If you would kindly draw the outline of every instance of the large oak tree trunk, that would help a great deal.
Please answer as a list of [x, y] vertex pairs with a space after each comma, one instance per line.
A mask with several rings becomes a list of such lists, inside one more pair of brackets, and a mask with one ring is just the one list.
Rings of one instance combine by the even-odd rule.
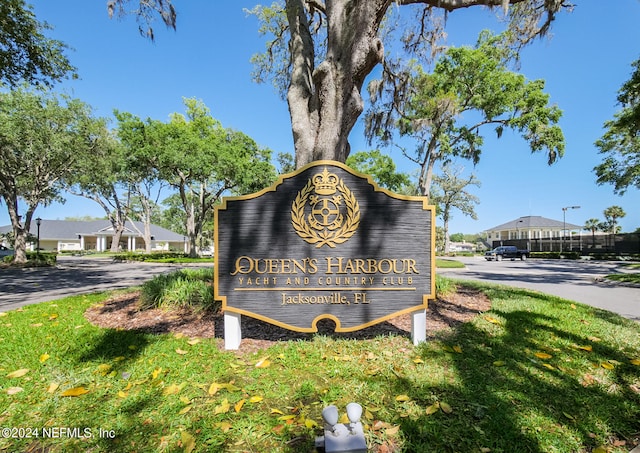
[[326, 59], [315, 68], [314, 64], [315, 54], [304, 0], [287, 0], [287, 11], [291, 37], [290, 47], [292, 59], [292, 78], [287, 97], [291, 118], [297, 169], [318, 159], [329, 159], [344, 162], [349, 154], [348, 136], [364, 108], [360, 92], [366, 76], [383, 59], [384, 51], [382, 43], [377, 36], [378, 29], [390, 0], [327, 0], [326, 5], [327, 31], [328, 36]]

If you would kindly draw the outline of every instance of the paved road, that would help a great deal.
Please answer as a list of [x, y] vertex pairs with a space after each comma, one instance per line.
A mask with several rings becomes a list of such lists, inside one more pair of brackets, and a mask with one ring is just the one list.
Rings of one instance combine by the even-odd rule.
[[122, 263], [114, 262], [109, 258], [95, 258], [60, 256], [56, 268], [0, 269], [0, 312], [15, 309], [25, 305], [57, 299], [68, 296], [129, 287], [139, 285], [157, 275], [173, 271], [185, 265], [180, 265], [145, 263]]
[[437, 273], [453, 278], [475, 280], [502, 284], [536, 290], [611, 311], [633, 320], [640, 321], [640, 288], [604, 282], [600, 280], [608, 274], [623, 272], [627, 271], [623, 263], [579, 260], [540, 260], [489, 262], [480, 257], [456, 257], [467, 266], [463, 269], [438, 269]]
[[[640, 287], [627, 287], [600, 281], [607, 274], [625, 271], [624, 265], [616, 262], [541, 260], [489, 262], [480, 257], [459, 258], [467, 267], [463, 269], [438, 269], [439, 274], [455, 278], [476, 280], [536, 290], [618, 313], [630, 319], [640, 321]], [[172, 271], [185, 266], [144, 263], [115, 263], [108, 259], [97, 259], [61, 256], [55, 268], [23, 269], [0, 269], [0, 311], [12, 310], [21, 306], [62, 298], [67, 296], [129, 287], [139, 285], [156, 275]]]

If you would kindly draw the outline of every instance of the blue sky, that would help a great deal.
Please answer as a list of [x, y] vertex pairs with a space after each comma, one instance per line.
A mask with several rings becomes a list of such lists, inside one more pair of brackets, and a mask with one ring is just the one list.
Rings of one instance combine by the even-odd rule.
[[[134, 18], [120, 20], [108, 18], [105, 0], [30, 0], [38, 19], [49, 22], [55, 29], [48, 34], [72, 47], [68, 57], [78, 69], [80, 80], [66, 81], [57, 88], [91, 105], [99, 116], [111, 117], [114, 109], [165, 121], [172, 112], [183, 112], [182, 96], [202, 99], [224, 126], [240, 130], [275, 152], [293, 152], [289, 115], [286, 105], [269, 84], [257, 85], [251, 81], [251, 55], [262, 50], [264, 45], [257, 32], [257, 21], [242, 11], [255, 5], [254, 0], [174, 0], [179, 15], [177, 31], [169, 30], [157, 22], [155, 44], [139, 36]], [[561, 123], [566, 139], [566, 155], [552, 166], [547, 166], [545, 154], [531, 154], [525, 142], [517, 136], [507, 134], [497, 141], [488, 131], [480, 163], [475, 167], [469, 162], [459, 161], [467, 173], [473, 172], [483, 185], [471, 191], [481, 200], [476, 209], [478, 221], [454, 211], [449, 232], [476, 233], [521, 216], [536, 215], [562, 220], [562, 207], [580, 205], [580, 209], [566, 211], [566, 222], [581, 225], [589, 218], [603, 219], [603, 209], [613, 205], [620, 205], [628, 214], [619, 222], [625, 232], [640, 227], [639, 190], [631, 189], [622, 197], [615, 195], [611, 186], [597, 186], [592, 168], [603, 160], [592, 143], [603, 134], [602, 125], [620, 108], [616, 104], [616, 92], [631, 74], [631, 62], [640, 57], [640, 0], [618, 0], [614, 2], [579, 2], [573, 13], [561, 15], [554, 24], [551, 38], [537, 41], [522, 54], [521, 72], [529, 79], [545, 78], [547, 92], [564, 113]], [[473, 44], [479, 31], [485, 27], [499, 32], [501, 26], [487, 10], [473, 9], [451, 13], [448, 22], [449, 45]], [[66, 203], [37, 208], [36, 215], [46, 219], [60, 219], [87, 215], [103, 216], [104, 212], [93, 202], [69, 195]], [[352, 151], [369, 150], [359, 124], [350, 137]], [[416, 166], [393, 149], [386, 149], [400, 170], [411, 173]], [[5, 206], [0, 208], [0, 225], [9, 224]]]

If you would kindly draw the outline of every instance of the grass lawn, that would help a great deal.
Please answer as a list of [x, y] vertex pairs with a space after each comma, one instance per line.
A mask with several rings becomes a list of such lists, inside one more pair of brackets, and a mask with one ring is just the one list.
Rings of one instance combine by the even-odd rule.
[[632, 269], [632, 272], [623, 273], [619, 274], [615, 274], [607, 275], [607, 279], [619, 282], [629, 283], [636, 284], [640, 285], [640, 272], [636, 271], [640, 268], [640, 264], [634, 263], [627, 265], [628, 269]]
[[98, 328], [82, 317], [88, 307], [105, 301], [109, 294], [72, 297], [0, 314], [0, 427], [11, 428], [0, 435], [0, 451], [97, 452], [313, 452], [314, 436], [321, 434], [321, 409], [335, 403], [343, 414], [346, 404], [355, 400], [364, 406], [363, 420], [371, 452], [628, 452], [640, 438], [640, 325], [610, 313], [540, 293], [504, 287], [463, 284], [484, 290], [492, 302], [492, 309], [458, 328], [442, 333], [439, 339], [414, 347], [405, 336], [391, 336], [365, 340], [347, 340], [318, 335], [310, 341], [283, 341], [263, 351], [246, 355], [219, 350], [221, 339], [201, 339]]
[[436, 267], [439, 268], [463, 268], [466, 266], [462, 262], [452, 259], [440, 258], [436, 258]]

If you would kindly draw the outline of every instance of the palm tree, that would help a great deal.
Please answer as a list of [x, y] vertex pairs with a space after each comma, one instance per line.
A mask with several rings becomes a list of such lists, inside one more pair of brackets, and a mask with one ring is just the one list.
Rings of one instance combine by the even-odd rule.
[[619, 232], [620, 228], [617, 224], [617, 219], [626, 216], [626, 212], [619, 206], [615, 205], [605, 209], [603, 212], [606, 219], [605, 223], [608, 225], [608, 231], [611, 233], [613, 245], [615, 245], [615, 234]]
[[583, 228], [592, 232], [592, 247], [595, 248], [595, 232], [599, 230], [600, 226], [600, 222], [599, 220], [595, 218], [591, 218], [586, 221], [584, 226]]
[[618, 230], [617, 225], [617, 219], [626, 216], [626, 212], [624, 211], [622, 207], [614, 205], [604, 210], [604, 215], [607, 220], [611, 222], [611, 232], [615, 234]]

